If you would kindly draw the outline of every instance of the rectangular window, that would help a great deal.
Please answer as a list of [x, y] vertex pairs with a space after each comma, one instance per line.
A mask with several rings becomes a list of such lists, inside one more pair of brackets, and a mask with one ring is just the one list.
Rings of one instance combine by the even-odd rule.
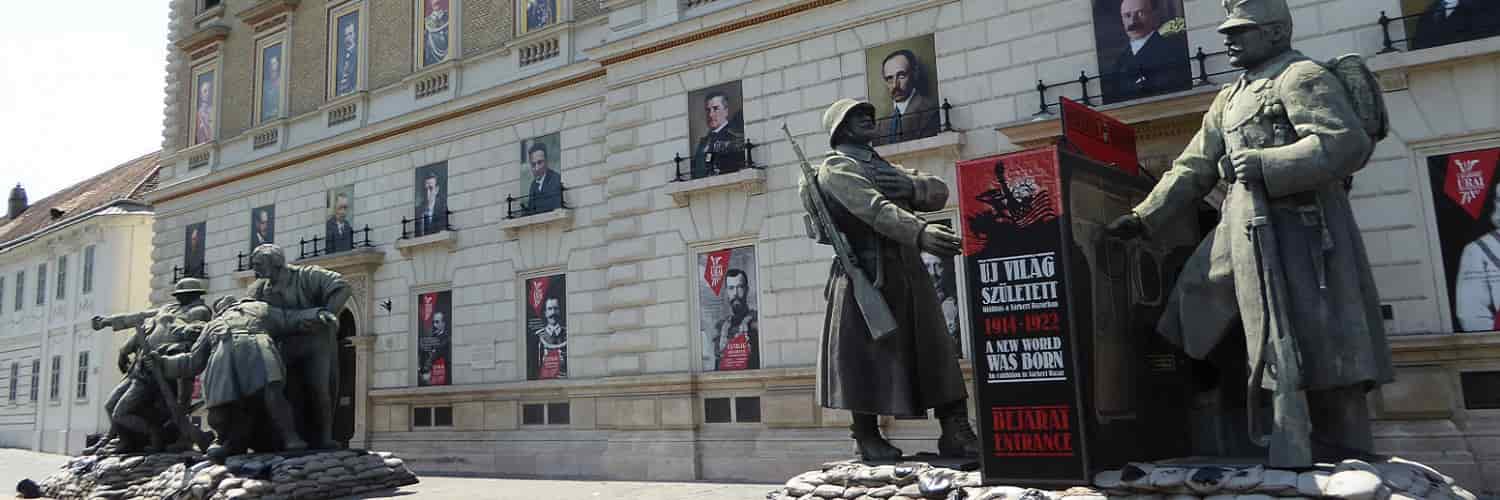
[[25, 274], [24, 270], [17, 271], [15, 280], [16, 284], [15, 289], [14, 309], [18, 311], [22, 310], [24, 304]]
[[522, 425], [541, 425], [545, 423], [545, 414], [546, 408], [545, 404], [526, 404], [522, 406]]
[[15, 403], [18, 388], [19, 370], [19, 364], [13, 361], [10, 365], [10, 372], [8, 398], [9, 402]]
[[331, 10], [328, 17], [328, 36], [329, 62], [327, 87], [329, 98], [333, 99], [354, 93], [362, 88], [363, 59], [362, 55], [363, 35], [361, 2], [352, 2], [348, 5]]
[[757, 423], [761, 421], [760, 397], [721, 397], [704, 399], [704, 423]]
[[1500, 371], [1461, 372], [1461, 389], [1465, 408], [1470, 410], [1493, 409], [1500, 409]]
[[559, 403], [551, 403], [547, 405], [547, 424], [552, 425], [566, 425], [570, 423], [570, 408], [569, 403], [565, 402]]
[[93, 276], [94, 266], [95, 246], [92, 245], [85, 247], [83, 255], [82, 284], [82, 293], [86, 294], [91, 292], [93, 288]]
[[89, 361], [89, 351], [83, 351], [78, 354], [78, 366], [76, 392], [76, 398], [84, 400], [87, 396], [88, 379]]
[[704, 414], [706, 423], [728, 423], [732, 421], [731, 398], [708, 398], [704, 400]]
[[413, 427], [451, 427], [453, 424], [453, 412], [451, 406], [438, 406], [434, 407], [413, 407], [412, 422]]
[[39, 359], [33, 359], [31, 366], [31, 374], [29, 392], [29, 398], [31, 402], [36, 402], [39, 396], [41, 360]]
[[61, 300], [66, 298], [68, 257], [64, 255], [58, 257], [57, 270], [56, 293], [56, 298]]
[[198, 14], [214, 8], [220, 6], [223, 0], [201, 0], [199, 4]]
[[36, 305], [40, 306], [45, 304], [47, 276], [47, 263], [38, 264], [37, 271], [37, 276], [36, 299], [35, 301]]
[[51, 370], [51, 376], [49, 390], [49, 400], [54, 401], [58, 401], [60, 397], [61, 378], [62, 370], [62, 363], [63, 359], [61, 355], [54, 355], [52, 359]]
[[441, 427], [451, 427], [453, 424], [453, 414], [451, 406], [433, 407], [433, 425]]
[[6, 287], [5, 277], [0, 276], [0, 315], [3, 315], [4, 311], [4, 299]]
[[432, 407], [415, 407], [413, 410], [413, 427], [432, 427]]

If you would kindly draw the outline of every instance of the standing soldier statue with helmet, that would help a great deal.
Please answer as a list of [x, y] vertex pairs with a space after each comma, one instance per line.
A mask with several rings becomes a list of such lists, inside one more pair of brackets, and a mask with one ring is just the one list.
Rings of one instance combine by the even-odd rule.
[[[1317, 461], [1369, 454], [1374, 446], [1365, 393], [1394, 378], [1374, 280], [1347, 193], [1347, 178], [1363, 167], [1387, 125], [1379, 89], [1358, 56], [1345, 56], [1328, 63], [1313, 61], [1291, 47], [1293, 21], [1285, 0], [1222, 0], [1228, 19], [1217, 28], [1225, 37], [1230, 63], [1246, 72], [1221, 90], [1205, 115], [1200, 130], [1143, 202], [1105, 228], [1120, 239], [1147, 236], [1180, 221], [1198, 201], [1220, 184], [1228, 188], [1216, 229], [1202, 241], [1182, 272], [1157, 330], [1195, 358], [1204, 359], [1239, 319], [1251, 364], [1251, 396], [1272, 390], [1274, 419], [1269, 437], [1252, 436], [1269, 447], [1269, 464], [1278, 467], [1306, 467]], [[1261, 404], [1251, 401], [1252, 413]]]
[[[174, 394], [163, 394], [152, 371], [139, 362], [148, 353], [172, 354], [185, 351], [194, 343], [204, 323], [211, 319], [211, 311], [201, 299], [206, 290], [201, 279], [188, 277], [178, 281], [172, 294], [178, 302], [142, 312], [94, 317], [91, 322], [92, 329], [99, 330], [109, 327], [116, 331], [134, 328], [134, 332], [119, 350], [118, 367], [125, 376], [115, 388], [105, 406], [111, 422], [109, 432], [87, 453], [108, 454], [141, 451], [153, 452], [163, 450], [167, 444], [162, 428], [168, 416], [162, 416], [157, 409], [163, 402], [158, 398], [167, 397], [177, 398], [179, 407], [186, 407], [192, 390], [192, 377], [177, 379]], [[191, 446], [187, 433], [180, 429], [178, 438], [171, 448], [185, 449]]]
[[[957, 359], [960, 347], [948, 331], [938, 298], [920, 257], [923, 251], [947, 258], [959, 253], [960, 238], [945, 226], [928, 222], [915, 213], [945, 209], [949, 189], [941, 179], [891, 164], [876, 153], [870, 143], [878, 134], [871, 104], [850, 99], [840, 99], [823, 114], [823, 126], [830, 132], [832, 149], [820, 167], [813, 169], [803, 157], [803, 176], [799, 190], [812, 222], [808, 227], [814, 238], [833, 245], [839, 258], [834, 262], [825, 292], [829, 302], [819, 356], [817, 380], [819, 402], [823, 407], [849, 410], [852, 414], [852, 436], [864, 461], [898, 460], [903, 453], [881, 436], [877, 421], [879, 415], [918, 416], [933, 408], [943, 430], [937, 446], [943, 457], [977, 458], [979, 443], [968, 419], [966, 392]], [[800, 146], [792, 139], [793, 150], [802, 157]]]

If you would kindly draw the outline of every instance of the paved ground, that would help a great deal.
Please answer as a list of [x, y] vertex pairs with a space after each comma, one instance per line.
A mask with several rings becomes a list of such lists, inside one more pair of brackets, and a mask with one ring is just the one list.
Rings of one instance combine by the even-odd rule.
[[[434, 500], [471, 500], [486, 499], [509, 500], [533, 499], [564, 500], [697, 500], [701, 499], [760, 500], [776, 485], [760, 484], [620, 482], [600, 481], [562, 481], [422, 476], [419, 484], [393, 491], [350, 497], [362, 499], [388, 498]], [[66, 456], [0, 448], [0, 498], [14, 494], [15, 485], [25, 477], [38, 482], [65, 463]]]

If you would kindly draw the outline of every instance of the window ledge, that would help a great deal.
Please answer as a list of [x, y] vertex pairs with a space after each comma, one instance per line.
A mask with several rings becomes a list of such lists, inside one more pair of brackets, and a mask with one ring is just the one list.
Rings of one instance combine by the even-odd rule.
[[254, 272], [253, 270], [246, 270], [242, 271], [236, 271], [231, 274], [232, 279], [241, 284], [242, 286], [247, 284], [255, 279]]
[[1428, 66], [1449, 65], [1461, 62], [1467, 59], [1485, 56], [1493, 56], [1500, 51], [1500, 35], [1486, 38], [1415, 50], [1390, 52], [1382, 54], [1376, 54], [1368, 57], [1367, 63], [1371, 71], [1380, 74], [1405, 69], [1410, 70]]
[[451, 250], [457, 245], [457, 231], [444, 230], [435, 233], [417, 237], [397, 240], [394, 245], [403, 257], [410, 258], [412, 254], [420, 250], [431, 249], [438, 249]]
[[[385, 258], [385, 253], [380, 249], [373, 247], [360, 247], [349, 250], [300, 259], [294, 262], [299, 265], [314, 265], [347, 274], [345, 271], [360, 271], [371, 272], [380, 267]], [[447, 230], [441, 233], [452, 233]]]
[[[1220, 85], [1201, 85], [1180, 92], [1136, 99], [1092, 108], [1127, 124], [1136, 125], [1154, 120], [1200, 114], [1207, 111], [1221, 89]], [[1025, 148], [1049, 144], [1061, 136], [1062, 128], [1059, 116], [1055, 112], [996, 126], [995, 130], [1005, 135], [1013, 144]], [[1137, 127], [1137, 138], [1145, 134]]]
[[962, 131], [946, 131], [930, 137], [877, 146], [875, 149], [878, 154], [887, 159], [896, 159], [910, 157], [932, 152], [945, 152], [950, 156], [957, 157], [965, 141]]
[[765, 193], [765, 170], [757, 168], [746, 168], [736, 172], [677, 182], [669, 182], [664, 191], [671, 196], [678, 207], [688, 206], [692, 195], [721, 190], [742, 190], [751, 195]]
[[559, 208], [547, 212], [503, 220], [498, 223], [499, 227], [505, 231], [508, 236], [512, 237], [523, 228], [553, 224], [561, 225], [565, 228], [571, 225], [573, 218], [573, 210], [568, 208]]

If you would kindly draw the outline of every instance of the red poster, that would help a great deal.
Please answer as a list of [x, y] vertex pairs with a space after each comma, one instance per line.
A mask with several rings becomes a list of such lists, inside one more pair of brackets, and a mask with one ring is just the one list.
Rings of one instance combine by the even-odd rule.
[[[1048, 147], [964, 162], [959, 169], [960, 208], [964, 222], [981, 219], [1024, 229], [1035, 224], [1053, 221], [1062, 212], [1061, 199], [1057, 194], [1059, 187], [1056, 165], [1056, 148]], [[970, 224], [964, 224], [964, 255], [974, 255], [985, 249], [990, 231], [976, 231]]]
[[554, 349], [543, 348], [543, 354], [542, 365], [538, 377], [540, 379], [554, 379], [559, 378], [562, 368], [562, 348]]
[[528, 281], [530, 285], [529, 296], [529, 303], [533, 310], [536, 316], [542, 316], [544, 303], [547, 296], [547, 290], [550, 280], [546, 278], [539, 278]]
[[1061, 96], [1062, 121], [1064, 128], [1064, 138], [1086, 156], [1101, 163], [1110, 164], [1129, 174], [1135, 175], [1139, 173], [1135, 133], [1132, 127], [1107, 115]]
[[1477, 220], [1491, 194], [1488, 187], [1492, 184], [1497, 162], [1500, 158], [1500, 149], [1485, 150], [1455, 153], [1448, 156], [1448, 163], [1444, 183], [1444, 194], [1466, 211], [1471, 218]]
[[729, 263], [733, 249], [725, 249], [706, 254], [707, 261], [704, 267], [704, 279], [715, 296], [720, 295]]
[[749, 368], [749, 361], [751, 348], [748, 330], [742, 325], [726, 347], [724, 354], [720, 360], [718, 369], [721, 371], [742, 370]]
[[437, 358], [432, 363], [430, 375], [430, 381], [429, 385], [448, 385], [446, 358]]
[[419, 318], [422, 323], [430, 327], [432, 315], [434, 311], [436, 299], [436, 294], [429, 293], [420, 295], [420, 305]]

